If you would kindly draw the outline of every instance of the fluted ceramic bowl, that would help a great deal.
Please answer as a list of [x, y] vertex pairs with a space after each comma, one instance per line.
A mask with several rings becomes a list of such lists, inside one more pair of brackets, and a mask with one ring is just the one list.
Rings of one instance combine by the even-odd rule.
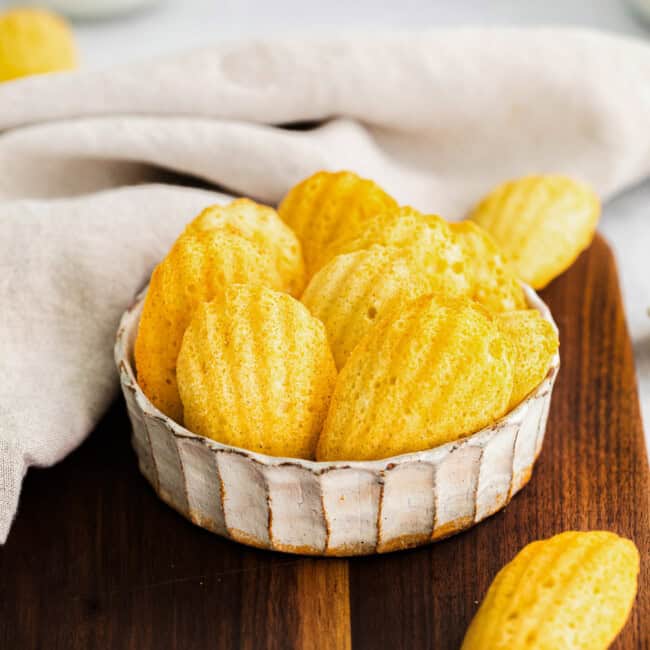
[[[529, 480], [543, 441], [553, 385], [560, 366], [557, 355], [545, 379], [527, 399], [493, 425], [460, 440], [425, 451], [401, 455], [377, 461], [323, 462], [269, 456], [219, 443], [194, 434], [165, 415], [150, 403], [136, 382], [133, 359], [133, 348], [144, 298], [142, 293], [122, 318], [116, 340], [115, 357], [133, 430], [132, 442], [139, 461], [139, 467], [160, 498], [192, 522], [222, 536], [256, 547], [300, 554], [346, 556], [386, 552], [426, 544], [468, 528], [504, 507]], [[533, 290], [525, 287], [528, 303], [555, 326], [549, 310]]]

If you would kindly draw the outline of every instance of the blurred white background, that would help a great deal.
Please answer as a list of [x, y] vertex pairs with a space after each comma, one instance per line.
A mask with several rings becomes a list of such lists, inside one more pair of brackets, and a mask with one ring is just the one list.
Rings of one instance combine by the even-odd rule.
[[[419, 28], [449, 25], [483, 24], [572, 25], [598, 28], [647, 38], [649, 33], [629, 10], [627, 0], [455, 0], [331, 0], [327, 2], [308, 0], [276, 0], [272, 2], [261, 0], [41, 0], [31, 3], [63, 10], [67, 7], [77, 13], [105, 13], [113, 6], [117, 8], [140, 4], [151, 5], [146, 9], [104, 20], [76, 21], [75, 31], [84, 66], [100, 67], [145, 58], [164, 53], [213, 43], [218, 40], [269, 35], [294, 34], [299, 31], [304, 35], [336, 31]], [[0, 0], [0, 6], [31, 4], [28, 0], [22, 1]], [[650, 0], [628, 0], [632, 2], [650, 2]]]
[[[143, 58], [166, 52], [209, 44], [219, 40], [247, 37], [292, 34], [299, 31], [306, 35], [336, 31], [414, 28], [469, 24], [566, 24], [604, 29], [642, 37], [650, 34], [629, 10], [625, 0], [547, 0], [543, 2], [528, 0], [334, 0], [328, 2], [308, 0], [276, 0], [272, 2], [261, 0], [153, 0], [154, 4], [148, 9], [106, 21], [78, 22], [75, 29], [83, 61], [87, 65], [96, 67]], [[125, 0], [52, 0], [61, 6], [67, 2], [89, 7], [96, 2], [100, 5]]]

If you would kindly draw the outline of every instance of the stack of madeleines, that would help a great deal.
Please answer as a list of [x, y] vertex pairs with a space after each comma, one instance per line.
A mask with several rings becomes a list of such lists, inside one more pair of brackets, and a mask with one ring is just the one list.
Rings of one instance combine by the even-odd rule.
[[375, 183], [350, 172], [318, 172], [290, 190], [277, 211], [244, 198], [207, 208], [188, 225], [154, 273], [145, 300], [135, 347], [137, 377], [142, 390], [156, 407], [194, 432], [223, 443], [271, 455], [322, 460], [368, 460], [423, 450], [464, 437], [494, 422], [516, 406], [545, 378], [558, 347], [557, 332], [536, 310], [528, 309], [521, 280], [539, 289], [568, 267], [592, 239], [599, 213], [599, 201], [587, 187], [559, 175], [529, 177], [504, 184], [479, 203], [467, 221], [452, 223], [399, 204]]

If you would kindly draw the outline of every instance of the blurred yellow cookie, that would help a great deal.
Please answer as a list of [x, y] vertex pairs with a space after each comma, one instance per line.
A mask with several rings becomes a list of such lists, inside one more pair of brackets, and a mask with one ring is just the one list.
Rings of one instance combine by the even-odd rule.
[[301, 300], [315, 317], [324, 323], [337, 368], [342, 368], [357, 344], [383, 315], [397, 309], [402, 305], [431, 291], [431, 280], [414, 261], [406, 250], [379, 246], [373, 246], [368, 249], [337, 256], [313, 276]]
[[284, 281], [283, 290], [295, 296], [299, 296], [304, 288], [306, 277], [300, 242], [294, 233], [282, 220], [273, 208], [259, 204], [247, 198], [239, 198], [226, 205], [212, 205], [203, 210], [186, 228], [186, 232], [194, 232], [222, 228], [226, 225], [232, 226], [244, 236], [262, 247], [268, 247], [275, 258], [278, 270]]
[[76, 54], [72, 34], [66, 22], [58, 16], [46, 10], [22, 8], [0, 13], [0, 82], [30, 75], [70, 69], [76, 67]]
[[624, 626], [635, 599], [639, 566], [639, 552], [632, 541], [604, 531], [580, 532], [569, 531], [528, 545], [497, 574], [467, 632], [461, 650], [606, 650]]
[[380, 212], [397, 206], [397, 202], [373, 182], [348, 171], [334, 173], [321, 171], [304, 180], [292, 188], [285, 197], [278, 208], [279, 215], [293, 230], [301, 241], [306, 265], [310, 275], [323, 264], [321, 257], [326, 247], [333, 239], [356, 232]]
[[336, 371], [322, 323], [312, 316], [303, 305], [287, 294], [254, 285], [231, 285], [211, 302], [201, 304], [185, 333], [177, 365], [178, 385], [183, 404], [186, 425], [194, 432], [224, 443], [271, 455], [313, 459], [317, 439], [326, 415], [336, 376]]
[[227, 285], [236, 282], [255, 282], [278, 288], [284, 286], [273, 257], [268, 250], [247, 239], [236, 231], [225, 228], [219, 229], [184, 233], [176, 242], [166, 257], [154, 270], [146, 297], [135, 344], [135, 358], [138, 382], [144, 393], [155, 406], [178, 422], [182, 422], [183, 413], [176, 381], [176, 361], [184, 332], [198, 304], [221, 294]]
[[538, 311], [531, 309], [498, 313], [497, 318], [500, 329], [514, 344], [516, 352], [515, 368], [513, 389], [510, 404], [510, 409], [518, 404], [541, 383], [546, 376], [551, 365], [554, 355], [558, 352], [559, 344], [557, 332], [551, 323], [544, 319]]
[[379, 213], [356, 237], [343, 236], [331, 243], [323, 255], [323, 260], [327, 261], [341, 254], [365, 249], [375, 244], [407, 249], [413, 258], [428, 274], [431, 280], [433, 289], [453, 295], [467, 295], [470, 290], [470, 284], [466, 273], [467, 265], [463, 250], [455, 240], [449, 225], [445, 220], [435, 215], [424, 215], [410, 207], [399, 207]]
[[358, 460], [377, 459], [404, 453], [423, 450], [458, 439], [490, 424], [505, 413], [512, 392], [515, 354], [512, 344], [500, 331], [489, 312], [470, 299], [452, 299], [439, 295], [428, 295], [414, 301], [396, 313], [387, 314], [357, 345], [339, 375], [329, 412], [317, 449], [318, 460]]
[[471, 213], [470, 218], [491, 233], [507, 255], [520, 278], [536, 289], [542, 288], [571, 265], [582, 251], [589, 246], [593, 238], [601, 210], [600, 201], [594, 192], [586, 185], [561, 175], [539, 175], [513, 180], [498, 186], [479, 203]]
[[498, 312], [525, 308], [527, 304], [523, 290], [517, 277], [499, 248], [488, 233], [470, 220], [450, 224], [455, 240], [465, 253], [466, 267], [466, 274], [471, 286], [471, 297], [491, 311]]

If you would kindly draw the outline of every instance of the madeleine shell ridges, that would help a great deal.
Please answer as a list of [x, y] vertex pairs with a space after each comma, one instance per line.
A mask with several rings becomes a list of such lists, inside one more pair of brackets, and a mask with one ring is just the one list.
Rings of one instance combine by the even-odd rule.
[[324, 323], [337, 368], [342, 368], [357, 344], [384, 315], [398, 309], [400, 305], [431, 292], [432, 288], [430, 279], [413, 260], [406, 251], [389, 247], [373, 246], [367, 249], [335, 257], [313, 276], [301, 300], [313, 315]]
[[524, 293], [518, 278], [500, 249], [489, 233], [472, 221], [462, 221], [449, 224], [457, 242], [465, 252], [467, 275], [470, 281], [472, 298], [494, 312], [507, 311], [517, 309], [525, 309], [527, 304]]
[[177, 365], [178, 382], [187, 427], [196, 433], [227, 444], [270, 455], [313, 459], [317, 439], [323, 424], [336, 378], [336, 371], [322, 323], [312, 316], [302, 304], [287, 294], [250, 284], [233, 284], [213, 300], [200, 306], [185, 333]]
[[508, 256], [519, 277], [536, 289], [542, 288], [571, 265], [577, 257], [592, 241], [601, 211], [600, 201], [592, 189], [585, 184], [561, 175], [532, 175], [501, 184], [480, 201], [470, 214], [470, 218], [491, 233]]
[[433, 289], [453, 295], [469, 295], [470, 284], [466, 274], [467, 266], [464, 251], [456, 241], [448, 223], [438, 215], [425, 215], [408, 205], [382, 212], [369, 222], [365, 228], [353, 237], [344, 235], [338, 238], [329, 245], [322, 258], [327, 261], [338, 255], [368, 248], [373, 245], [391, 246], [408, 250], [413, 259], [429, 274]]
[[195, 232], [231, 226], [242, 235], [262, 247], [269, 247], [277, 265], [278, 271], [284, 282], [283, 289], [297, 298], [305, 287], [306, 277], [301, 245], [295, 234], [271, 207], [257, 203], [247, 198], [238, 198], [225, 205], [217, 204], [209, 206], [187, 225], [185, 232]]
[[226, 285], [235, 282], [255, 282], [281, 289], [282, 284], [273, 259], [268, 250], [243, 237], [235, 230], [223, 228], [197, 232], [187, 232], [180, 236], [164, 259], [154, 270], [146, 296], [135, 345], [135, 359], [138, 383], [149, 400], [159, 409], [174, 420], [183, 423], [183, 411], [176, 380], [176, 361], [184, 332], [197, 306], [223, 292]]
[[397, 202], [375, 183], [350, 171], [331, 172], [321, 171], [316, 173], [294, 186], [283, 199], [278, 209], [279, 215], [292, 229], [301, 241], [307, 270], [310, 275], [322, 265], [322, 255], [327, 245], [334, 239], [346, 234], [358, 231], [378, 213], [397, 206]]
[[571, 650], [606, 650], [625, 624], [636, 595], [639, 566], [639, 553], [633, 542], [608, 531], [567, 532], [529, 544], [497, 574], [467, 632], [461, 650]]
[[397, 313], [388, 314], [372, 328], [356, 347], [339, 375], [325, 426], [318, 445], [317, 456], [318, 460], [369, 460], [428, 449], [462, 437], [489, 425], [505, 413], [512, 392], [515, 354], [513, 345], [500, 331], [489, 312], [469, 299], [452, 299], [436, 293], [417, 299]]
[[513, 408], [538, 386], [546, 376], [559, 347], [558, 333], [551, 323], [542, 317], [539, 311], [532, 309], [498, 313], [496, 317], [498, 325], [503, 333], [515, 344], [516, 356], [513, 389], [509, 408]]

